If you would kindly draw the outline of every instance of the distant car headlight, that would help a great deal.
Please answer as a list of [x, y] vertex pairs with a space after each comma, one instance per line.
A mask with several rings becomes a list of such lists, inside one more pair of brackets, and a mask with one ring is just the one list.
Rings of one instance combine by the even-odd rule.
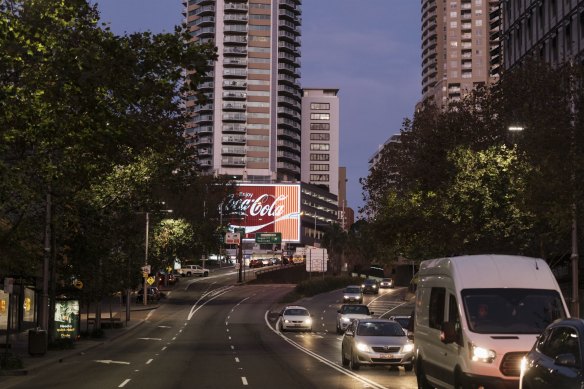
[[372, 285], [372, 286], [375, 290], [377, 287], [377, 285]]
[[366, 288], [364, 287], [367, 285], [363, 284], [361, 286], [362, 288]]
[[313, 319], [309, 318], [305, 320], [305, 324], [310, 325], [312, 324], [312, 320]]
[[471, 358], [473, 361], [477, 361], [489, 363], [492, 363], [496, 356], [496, 352], [492, 350], [471, 344], [470, 349]]
[[412, 352], [414, 349], [414, 344], [410, 343], [408, 343], [403, 346], [403, 352], [406, 353]]
[[363, 343], [357, 343], [356, 346], [359, 351], [366, 352], [370, 351], [370, 348], [367, 344]]
[[346, 295], [345, 294], [343, 298], [345, 299], [349, 299], [350, 297]]
[[351, 319], [346, 317], [342, 317], [341, 320], [342, 322], [346, 323], [350, 323], [351, 321]]
[[290, 320], [286, 319], [284, 319], [285, 324], [286, 323], [290, 323]]

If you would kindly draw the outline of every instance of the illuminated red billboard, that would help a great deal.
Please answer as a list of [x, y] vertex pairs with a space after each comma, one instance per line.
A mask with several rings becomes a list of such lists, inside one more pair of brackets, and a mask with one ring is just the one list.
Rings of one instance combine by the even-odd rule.
[[300, 184], [242, 184], [237, 186], [236, 193], [230, 196], [225, 207], [228, 212], [230, 223], [232, 229], [245, 228], [246, 238], [251, 239], [255, 237], [255, 233], [262, 232], [281, 232], [283, 242], [300, 242]]

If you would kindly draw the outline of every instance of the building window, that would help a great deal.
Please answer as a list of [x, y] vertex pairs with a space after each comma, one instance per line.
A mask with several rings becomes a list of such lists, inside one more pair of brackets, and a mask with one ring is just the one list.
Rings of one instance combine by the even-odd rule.
[[328, 133], [311, 133], [310, 136], [310, 140], [330, 140], [330, 134]]
[[310, 164], [310, 171], [329, 171], [330, 169], [330, 165], [328, 164]]
[[311, 113], [311, 120], [330, 120], [330, 114], [328, 113]]
[[249, 30], [253, 30], [268, 31], [272, 28], [271, 27], [270, 25], [254, 25], [250, 24], [249, 26]]
[[330, 123], [310, 123], [310, 129], [313, 130], [330, 130]]
[[329, 151], [330, 149], [330, 145], [325, 143], [311, 143], [310, 146], [310, 150], [317, 151]]
[[266, 14], [253, 14], [253, 13], [249, 15], [250, 20], [251, 19], [262, 20], [270, 20], [271, 16], [272, 15]]
[[330, 177], [329, 174], [310, 174], [310, 181], [330, 181]]
[[310, 161], [328, 161], [330, 160], [330, 156], [329, 154], [325, 154], [311, 153], [310, 156]]
[[329, 110], [330, 108], [330, 104], [328, 103], [311, 103], [310, 108], [313, 110]]

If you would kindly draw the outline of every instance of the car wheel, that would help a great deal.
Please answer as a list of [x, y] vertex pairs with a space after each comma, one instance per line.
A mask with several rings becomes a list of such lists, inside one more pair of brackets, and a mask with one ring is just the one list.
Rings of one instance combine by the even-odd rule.
[[350, 362], [350, 360], [345, 357], [345, 351], [346, 350], [342, 349], [341, 354], [342, 365], [346, 367], [347, 366], [349, 366]]
[[282, 324], [280, 324], [280, 332], [285, 332], [286, 330]]
[[192, 275], [190, 274], [192, 273], [188, 272], [185, 274], [189, 277]]
[[208, 277], [209, 273], [207, 272], [205, 272], [204, 275], [204, 277]]
[[356, 356], [353, 351], [351, 354], [350, 365], [350, 369], [356, 371], [360, 369], [360, 364], [357, 359], [357, 356]]
[[418, 389], [433, 389], [433, 387], [429, 385], [425, 373], [423, 369], [423, 364], [422, 360], [419, 360], [416, 366], [416, 371], [417, 385]]
[[339, 335], [343, 333], [342, 329], [338, 326], [336, 328], [336, 333], [339, 334]]
[[405, 371], [407, 372], [411, 372], [413, 369], [413, 364], [411, 363], [409, 364], [403, 365]]

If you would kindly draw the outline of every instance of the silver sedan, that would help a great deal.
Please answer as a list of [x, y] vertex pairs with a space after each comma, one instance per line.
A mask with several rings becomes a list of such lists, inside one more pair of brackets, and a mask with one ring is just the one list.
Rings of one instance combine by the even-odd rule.
[[413, 367], [412, 361], [414, 344], [407, 338], [402, 328], [397, 322], [385, 319], [356, 319], [348, 327], [343, 337], [342, 344], [341, 358], [343, 366], [349, 366], [353, 370], [358, 370], [361, 365], [384, 365], [403, 366], [406, 371], [411, 371]]

